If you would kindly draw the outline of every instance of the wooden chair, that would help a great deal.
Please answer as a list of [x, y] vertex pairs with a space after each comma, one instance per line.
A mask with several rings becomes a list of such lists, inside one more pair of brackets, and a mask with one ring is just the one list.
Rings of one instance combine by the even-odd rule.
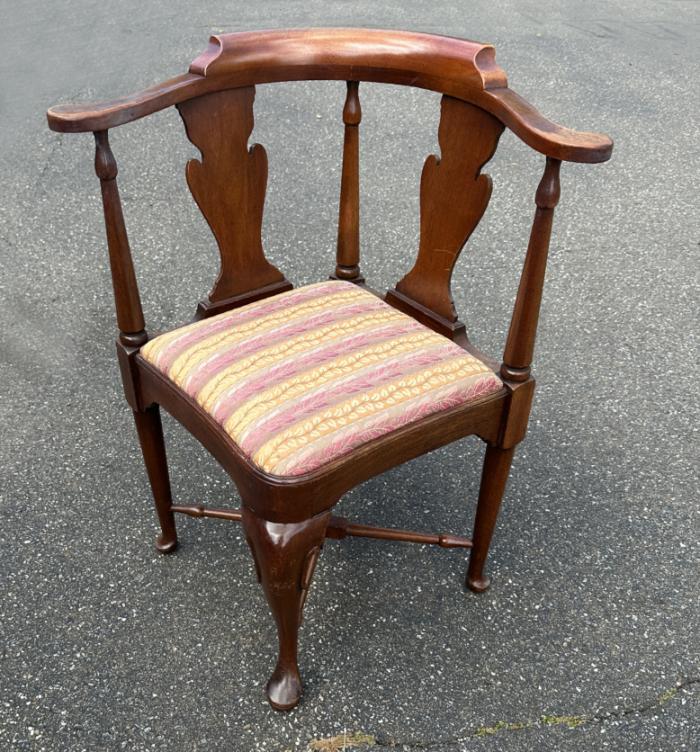
[[[186, 73], [134, 95], [96, 105], [55, 106], [47, 112], [51, 130], [95, 133], [95, 170], [100, 179], [119, 332], [117, 349], [126, 398], [133, 411], [161, 529], [156, 548], [166, 554], [177, 547], [174, 513], [241, 521], [279, 633], [279, 658], [265, 689], [271, 706], [282, 711], [295, 707], [303, 692], [297, 664], [297, 643], [304, 602], [325, 537], [358, 536], [471, 548], [466, 585], [478, 593], [490, 586], [484, 566], [515, 447], [524, 438], [535, 384], [531, 365], [554, 209], [558, 201], [561, 161], [599, 163], [609, 159], [613, 143], [604, 135], [571, 131], [547, 120], [509, 88], [491, 45], [427, 34], [359, 29], [313, 29], [216, 35]], [[147, 334], [116, 182], [117, 166], [108, 141], [108, 130], [174, 105], [179, 109], [188, 137], [202, 155], [186, 164], [187, 184], [218, 242], [222, 267], [209, 296], [199, 304], [194, 322], [154, 338]], [[249, 148], [256, 84], [315, 79], [346, 80], [347, 96], [342, 113], [345, 128], [336, 267], [330, 281], [295, 289], [265, 257], [260, 237], [267, 178], [267, 154], [259, 143]], [[420, 243], [414, 267], [383, 297], [366, 287], [359, 266], [359, 81], [417, 86], [442, 93], [438, 156], [427, 157], [420, 182]], [[480, 171], [493, 155], [504, 126], [547, 159], [535, 195], [536, 211], [501, 365], [481, 354], [470, 342], [453, 306], [449, 283], [457, 257], [486, 209], [492, 189], [490, 178]], [[472, 539], [353, 524], [330, 513], [345, 492], [378, 473], [473, 433], [485, 440], [486, 450]], [[161, 405], [190, 431], [228, 471], [242, 497], [242, 510], [173, 505], [159, 410]]]

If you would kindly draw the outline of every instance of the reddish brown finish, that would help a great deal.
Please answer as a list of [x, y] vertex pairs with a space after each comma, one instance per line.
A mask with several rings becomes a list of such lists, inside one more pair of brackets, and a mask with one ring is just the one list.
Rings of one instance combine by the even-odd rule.
[[173, 505], [171, 508], [173, 513], [179, 513], [196, 518], [209, 518], [222, 519], [232, 521], [242, 521], [242, 511], [238, 509], [219, 509], [207, 507], [200, 505], [193, 505], [189, 506], [183, 505]]
[[[420, 191], [420, 243], [417, 260], [413, 268], [396, 286], [405, 304], [418, 303], [452, 325], [458, 320], [451, 293], [450, 284], [454, 266], [465, 243], [478, 224], [488, 204], [493, 189], [489, 175], [481, 174], [481, 170], [494, 154], [503, 126], [498, 120], [479, 108], [445, 95], [442, 99], [439, 132], [440, 157], [431, 154], [426, 161], [422, 173]], [[390, 303], [393, 295], [390, 291], [386, 298]]]
[[484, 592], [490, 586], [490, 580], [483, 571], [505, 488], [514, 452], [513, 447], [506, 449], [491, 445], [487, 447], [484, 461], [473, 536], [473, 546], [470, 557], [466, 583], [468, 588], [475, 592]]
[[295, 523], [279, 523], [267, 521], [254, 514], [244, 503], [242, 520], [247, 541], [254, 556], [258, 578], [262, 585], [277, 625], [279, 642], [279, 655], [276, 667], [266, 686], [268, 700], [275, 709], [288, 710], [294, 707], [301, 697], [302, 687], [297, 662], [298, 631], [302, 620], [303, 608], [330, 517], [330, 513], [325, 512], [303, 522]]
[[564, 161], [601, 162], [610, 158], [613, 142], [605, 135], [570, 130], [548, 120], [508, 87], [505, 73], [496, 65], [494, 48], [490, 45], [448, 37], [410, 32], [361, 29], [309, 29], [233, 33], [213, 36], [207, 50], [193, 62], [188, 73], [131, 96], [93, 105], [62, 105], [51, 108], [48, 113], [49, 126], [55, 131], [74, 132], [105, 130], [212, 91], [280, 81], [323, 79], [369, 81], [409, 85], [434, 90], [477, 105], [495, 116], [531, 147], [544, 154]]
[[173, 552], [177, 546], [177, 538], [174, 517], [172, 509], [172, 499], [169, 476], [161, 419], [158, 405], [154, 404], [143, 411], [133, 411], [138, 434], [161, 528], [161, 534], [156, 541], [156, 548], [163, 553]]
[[501, 376], [512, 381], [520, 382], [528, 380], [533, 355], [553, 220], [554, 210], [560, 198], [559, 172], [561, 163], [557, 160], [547, 158], [545, 170], [536, 193], [536, 210], [525, 260], [505, 348], [501, 370]]
[[231, 296], [215, 302], [212, 302], [209, 298], [199, 301], [195, 314], [194, 319], [198, 320], [227, 311], [288, 290], [292, 289], [293, 285], [285, 279], [285, 280], [261, 287], [252, 290], [238, 295]]
[[534, 395], [535, 381], [531, 376], [525, 382], [504, 381], [509, 393], [504, 410], [504, 417], [502, 423], [502, 429], [496, 444], [504, 449], [513, 447], [525, 438], [532, 400]]
[[369, 80], [441, 90], [444, 85], [465, 92], [507, 86], [506, 74], [495, 64], [495, 50], [491, 45], [460, 39], [413, 32], [346, 28], [317, 28], [235, 33], [212, 36], [207, 49], [190, 64], [189, 72], [206, 77], [218, 77], [235, 86], [246, 85], [248, 81], [269, 82], [322, 79]]
[[[428, 545], [438, 545], [445, 548], [471, 548], [472, 540], [451, 534], [431, 534], [399, 529], [365, 525], [350, 522], [345, 518], [333, 515], [326, 529], [326, 538], [341, 539], [350, 536], [394, 541], [413, 542]], [[238, 509], [223, 509], [207, 507], [200, 505], [185, 506], [181, 505], [174, 505], [169, 508], [172, 513], [179, 513], [196, 518], [207, 518], [222, 519], [232, 521], [242, 521], [243, 513]]]
[[267, 180], [267, 155], [260, 143], [248, 148], [248, 141], [254, 126], [253, 105], [255, 93], [254, 86], [217, 92], [181, 103], [178, 108], [186, 127], [188, 138], [201, 152], [202, 160], [193, 159], [188, 162], [186, 171], [188, 186], [217, 240], [221, 258], [220, 272], [205, 307], [210, 314], [211, 303], [217, 303], [265, 288], [278, 292], [291, 287], [280, 271], [266, 260], [262, 245], [262, 222]]
[[[276, 709], [293, 708], [302, 693], [297, 661], [297, 643], [303, 605], [323, 539], [353, 535], [457, 547], [471, 546], [469, 538], [366, 526], [331, 516], [330, 511], [344, 493], [374, 475], [465, 436], [477, 435], [487, 443], [466, 585], [479, 593], [489, 586], [484, 567], [515, 448], [525, 435], [535, 383], [530, 373], [554, 209], [559, 197], [560, 160], [591, 162], [607, 160], [613, 144], [604, 136], [571, 132], [548, 121], [507, 88], [505, 75], [495, 64], [493, 48], [467, 41], [403, 32], [316, 29], [306, 31], [245, 33], [214, 37], [209, 49], [192, 64], [191, 72], [133, 97], [91, 108], [58, 107], [48, 111], [50, 127], [65, 131], [95, 130], [97, 174], [100, 178], [119, 331], [117, 350], [127, 400], [132, 407], [161, 527], [158, 550], [171, 551], [177, 544], [173, 513], [242, 521], [279, 633], [279, 659], [266, 691]], [[117, 168], [105, 130], [177, 103], [190, 137], [203, 156], [187, 165], [188, 183], [218, 242], [222, 269], [208, 300], [201, 302], [196, 316], [200, 318], [288, 289], [291, 284], [263, 256], [261, 228], [268, 164], [262, 146], [247, 147], [253, 124], [254, 83], [302, 79], [345, 79], [349, 86], [343, 114], [345, 130], [336, 276], [359, 282], [359, 81], [402, 83], [443, 92], [439, 138], [441, 155], [427, 159], [421, 183], [421, 232], [419, 253], [413, 268], [386, 297], [390, 303], [490, 363], [469, 341], [453, 305], [448, 285], [457, 256], [485, 210], [491, 191], [490, 179], [479, 171], [492, 155], [504, 125], [549, 158], [536, 195], [536, 212], [500, 371], [504, 388], [488, 397], [428, 417], [372, 441], [307, 475], [287, 478], [266, 474], [253, 465], [209, 414], [138, 354], [147, 337], [116, 181]], [[211, 452], [233, 479], [244, 502], [242, 511], [172, 505], [159, 405], [176, 418]]]
[[393, 528], [380, 527], [353, 523], [342, 517], [332, 516], [326, 532], [326, 537], [336, 539], [343, 539], [348, 536], [374, 539], [417, 543], [424, 545], [437, 545], [444, 548], [472, 548], [472, 541], [467, 538], [450, 534], [432, 534]]
[[107, 131], [101, 131], [94, 134], [96, 146], [95, 157], [95, 171], [100, 180], [111, 273], [116, 309], [117, 324], [120, 331], [119, 339], [123, 345], [141, 347], [147, 340], [144, 318], [124, 220], [116, 178], [118, 173], [117, 165], [109, 144]]
[[466, 325], [458, 319], [452, 320], [441, 316], [431, 309], [395, 288], [388, 290], [384, 297], [385, 301], [399, 310], [409, 315], [427, 327], [458, 343], [467, 349]]
[[339, 215], [337, 250], [337, 263], [334, 278], [358, 282], [364, 281], [359, 270], [360, 250], [360, 200], [359, 177], [359, 124], [361, 120], [361, 108], [358, 91], [358, 81], [348, 81], [346, 101], [343, 111], [343, 121], [345, 125]]

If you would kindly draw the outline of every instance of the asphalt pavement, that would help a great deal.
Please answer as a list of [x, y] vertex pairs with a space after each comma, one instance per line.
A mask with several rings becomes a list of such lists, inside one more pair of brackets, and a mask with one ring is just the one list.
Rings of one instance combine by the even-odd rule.
[[[278, 2], [57, 2], [5, 2], [0, 13], [0, 427], [0, 750], [162, 750], [190, 752], [329, 749], [462, 751], [700, 750], [700, 517], [698, 509], [699, 99], [699, 6], [690, 0], [599, 2]], [[129, 410], [123, 400], [113, 345], [115, 323], [91, 136], [56, 135], [46, 128], [44, 110], [57, 101], [112, 99], [184, 71], [214, 31], [314, 25], [404, 28], [492, 41], [512, 87], [554, 120], [574, 128], [607, 132], [616, 142], [612, 160], [604, 165], [564, 165], [535, 364], [538, 389], [528, 437], [518, 450], [491, 556], [492, 590], [480, 597], [463, 591], [464, 552], [358, 539], [326, 543], [306, 609], [300, 665], [307, 689], [302, 704], [287, 716], [270, 710], [261, 688], [274, 663], [275, 634], [238, 525], [182, 518], [178, 553], [164, 558], [154, 551], [155, 519]], [[268, 148], [270, 176], [263, 237], [268, 255], [297, 286], [325, 278], [333, 267], [342, 143], [343, 82], [274, 84], [257, 88], [255, 139]], [[111, 138], [148, 324], [153, 331], [187, 321], [216, 276], [216, 246], [185, 185], [184, 163], [194, 152], [173, 109], [114, 131]], [[410, 267], [418, 236], [418, 183], [423, 160], [437, 149], [438, 94], [369, 84], [362, 86], [362, 266], [375, 288], [389, 288]], [[499, 358], [526, 243], [543, 159], [507, 133], [488, 171], [495, 181], [492, 203], [458, 264], [452, 290], [475, 343]], [[339, 512], [363, 522], [469, 534], [484, 447], [476, 439], [459, 442], [365, 483], [342, 500]], [[237, 506], [238, 496], [225, 474], [179, 425], [165, 421], [176, 500]]]

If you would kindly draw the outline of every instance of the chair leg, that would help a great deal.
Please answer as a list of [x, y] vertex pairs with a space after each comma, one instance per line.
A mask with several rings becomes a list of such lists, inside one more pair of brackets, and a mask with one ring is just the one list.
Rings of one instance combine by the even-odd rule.
[[490, 578], [484, 575], [483, 571], [509, 472], [515, 448], [505, 449], [493, 446], [487, 446], [484, 462], [473, 534], [473, 545], [470, 556], [466, 585], [473, 592], [482, 593], [490, 587]]
[[291, 710], [298, 702], [303, 692], [297, 662], [298, 633], [301, 623], [304, 604], [317, 559], [324, 541], [326, 528], [330, 519], [330, 512], [325, 512], [306, 521], [295, 523], [277, 523], [264, 520], [253, 513], [244, 504], [242, 521], [247, 541], [253, 554], [257, 573], [277, 625], [279, 644], [278, 662], [266, 686], [266, 692], [269, 703], [275, 710]]
[[160, 412], [158, 405], [152, 405], [142, 412], [134, 410], [134, 415], [139, 439], [161, 529], [161, 535], [157, 537], [156, 548], [162, 553], [171, 553], [177, 546], [177, 539], [174, 516], [171, 510], [172, 499]]

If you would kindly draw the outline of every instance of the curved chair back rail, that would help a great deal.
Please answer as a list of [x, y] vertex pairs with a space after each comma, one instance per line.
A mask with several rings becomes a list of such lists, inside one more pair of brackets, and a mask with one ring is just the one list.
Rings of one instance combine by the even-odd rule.
[[606, 161], [610, 156], [613, 142], [605, 135], [571, 130], [550, 121], [508, 87], [506, 73], [495, 63], [495, 49], [490, 45], [448, 37], [411, 32], [358, 29], [311, 29], [232, 33], [212, 36], [207, 50], [192, 62], [189, 72], [130, 96], [92, 105], [59, 105], [48, 110], [48, 124], [55, 131], [78, 132], [105, 130], [126, 123], [206, 93], [264, 83], [303, 80], [351, 80], [409, 85], [436, 91], [473, 104], [492, 114], [533, 149], [558, 160], [590, 163]]

